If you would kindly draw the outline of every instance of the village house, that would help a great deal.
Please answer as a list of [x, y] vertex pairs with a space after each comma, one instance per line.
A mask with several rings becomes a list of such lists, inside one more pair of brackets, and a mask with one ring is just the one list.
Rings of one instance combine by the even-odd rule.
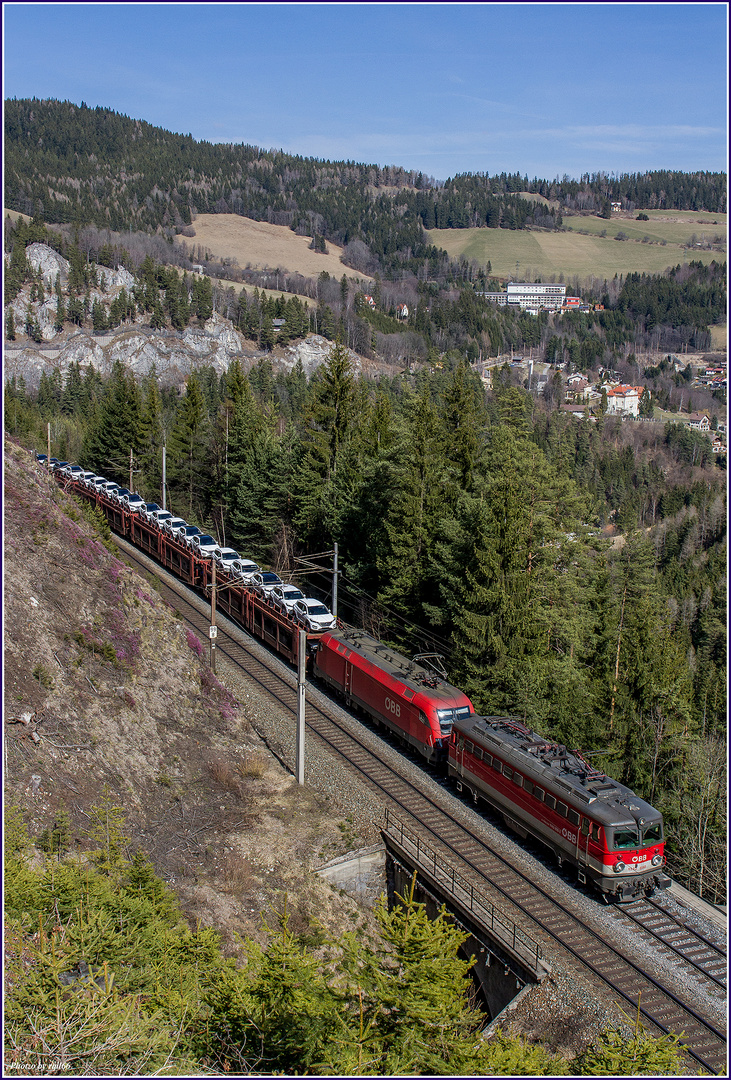
[[686, 421], [690, 428], [704, 432], [709, 432], [711, 429], [710, 420], [707, 414], [703, 412], [695, 412], [687, 415]]
[[567, 377], [566, 382], [566, 400], [582, 400], [589, 385], [586, 376], [580, 373], [575, 373]]
[[592, 422], [596, 423], [596, 418], [590, 413], [588, 403], [584, 403], [582, 404], [570, 404], [566, 405], [562, 408], [562, 412], [565, 412], [580, 420], [587, 419]]
[[639, 414], [639, 400], [645, 388], [623, 384], [607, 389], [607, 413], [617, 415], [632, 417], [636, 418]]

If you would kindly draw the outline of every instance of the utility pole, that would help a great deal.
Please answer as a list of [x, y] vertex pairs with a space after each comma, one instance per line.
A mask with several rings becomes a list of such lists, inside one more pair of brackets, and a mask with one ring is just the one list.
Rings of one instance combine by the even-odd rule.
[[130, 492], [133, 492], [133, 450], [134, 449], [130, 448], [129, 471], [129, 488]]
[[306, 666], [307, 633], [301, 628], [298, 633], [298, 664], [297, 687], [298, 692], [297, 709], [296, 756], [296, 777], [298, 785], [304, 785], [305, 733], [305, 688]]
[[296, 574], [324, 574], [329, 572], [329, 567], [320, 565], [312, 560], [333, 556], [332, 581], [332, 613], [337, 619], [338, 590], [337, 585], [338, 577], [341, 572], [338, 568], [338, 544], [335, 542], [333, 550], [317, 553], [303, 557], [295, 557], [295, 562], [301, 565], [292, 572]]
[[166, 509], [165, 501], [166, 481], [166, 446], [163, 444], [162, 451], [162, 510]]
[[47, 425], [47, 468], [50, 468], [51, 448], [51, 425], [50, 420]]
[[216, 646], [217, 629], [216, 622], [216, 564], [215, 559], [212, 559], [211, 598], [211, 620], [209, 629], [210, 649], [210, 667], [212, 672], [216, 674], [216, 656], [215, 652]]
[[332, 614], [337, 620], [338, 588], [338, 544], [334, 542], [333, 561], [333, 574], [332, 597]]

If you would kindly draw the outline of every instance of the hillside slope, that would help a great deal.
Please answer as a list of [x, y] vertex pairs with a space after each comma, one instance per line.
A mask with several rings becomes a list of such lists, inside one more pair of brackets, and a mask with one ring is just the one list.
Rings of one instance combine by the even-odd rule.
[[271, 283], [275, 284], [277, 268], [307, 277], [315, 278], [324, 271], [339, 280], [343, 275], [365, 281], [367, 276], [343, 264], [341, 260], [343, 248], [329, 241], [327, 254], [311, 250], [311, 237], [296, 234], [285, 226], [254, 220], [234, 214], [201, 214], [196, 217], [184, 236], [177, 236], [176, 241], [194, 257], [200, 246], [221, 261], [233, 259], [239, 267], [272, 268]]
[[104, 546], [80, 510], [33, 461], [26, 450], [5, 441], [4, 707], [6, 759], [5, 804], [19, 806], [35, 840], [64, 811], [69, 813], [77, 850], [84, 851], [89, 808], [109, 793], [126, 814], [131, 851], [144, 847], [158, 873], [177, 890], [189, 921], [215, 925], [231, 945], [234, 931], [261, 938], [261, 914], [285, 890], [296, 924], [305, 929], [314, 915], [335, 928], [348, 918], [353, 906], [309, 872], [323, 850], [335, 855], [343, 851], [343, 810], [310, 789], [300, 789], [255, 732], [250, 717], [265, 708], [255, 695], [237, 698], [209, 673], [199, 641], [186, 630], [150, 584]]

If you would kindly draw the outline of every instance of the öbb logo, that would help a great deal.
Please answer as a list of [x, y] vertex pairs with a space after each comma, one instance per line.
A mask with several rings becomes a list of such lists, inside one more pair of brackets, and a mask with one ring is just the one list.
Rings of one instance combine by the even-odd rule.
[[396, 717], [400, 716], [400, 704], [392, 699], [385, 697], [385, 708], [387, 712], [391, 712]]

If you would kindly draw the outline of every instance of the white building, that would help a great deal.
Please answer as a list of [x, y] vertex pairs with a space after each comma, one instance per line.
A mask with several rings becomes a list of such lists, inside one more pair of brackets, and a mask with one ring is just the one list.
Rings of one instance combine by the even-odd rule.
[[519, 283], [509, 282], [505, 292], [479, 294], [491, 301], [503, 306], [507, 304], [517, 306], [524, 310], [531, 310], [536, 311], [540, 309], [555, 310], [560, 310], [564, 302], [566, 293], [566, 285], [535, 283]]
[[639, 416], [639, 400], [645, 388], [628, 385], [618, 385], [607, 390], [607, 413], [635, 417]]

